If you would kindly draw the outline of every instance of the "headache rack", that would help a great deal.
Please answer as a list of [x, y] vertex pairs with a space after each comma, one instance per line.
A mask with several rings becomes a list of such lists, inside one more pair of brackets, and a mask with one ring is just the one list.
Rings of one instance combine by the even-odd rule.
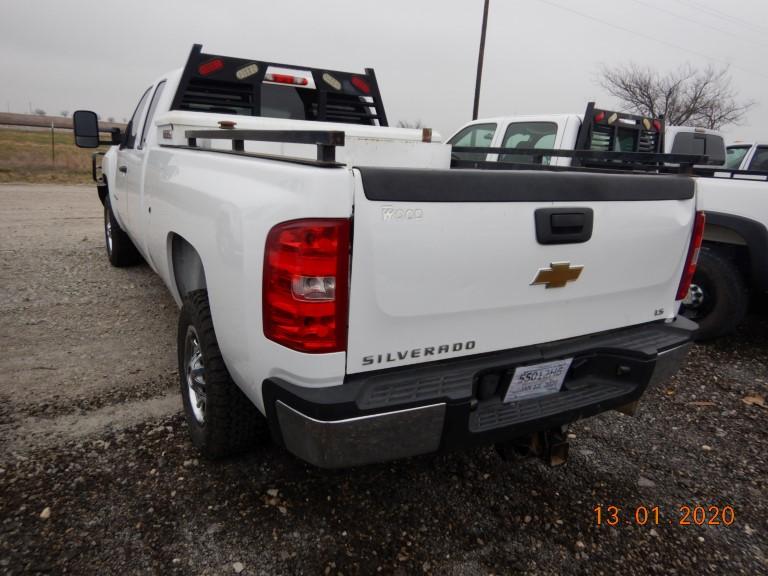
[[387, 119], [373, 68], [366, 68], [364, 74], [359, 74], [255, 60], [235, 58], [202, 53], [202, 45], [195, 43], [185, 66], [170, 109], [241, 115], [274, 117], [340, 123], [387, 126]]
[[[597, 109], [594, 102], [589, 102], [586, 109], [575, 147], [576, 150], [585, 150], [605, 152], [633, 152], [651, 154], [661, 154], [664, 150], [664, 121], [660, 118], [651, 118], [643, 116], [601, 109]], [[576, 165], [591, 165], [590, 158], [575, 158]]]

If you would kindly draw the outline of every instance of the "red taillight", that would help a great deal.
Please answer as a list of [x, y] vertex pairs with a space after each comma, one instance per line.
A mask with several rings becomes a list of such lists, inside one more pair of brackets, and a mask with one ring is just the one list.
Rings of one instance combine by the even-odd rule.
[[346, 350], [347, 325], [350, 221], [346, 219], [309, 219], [286, 222], [275, 226], [268, 234], [265, 251], [263, 289], [263, 330], [267, 338], [294, 350], [310, 353], [338, 352]]
[[705, 214], [702, 212], [697, 212], [696, 214], [694, 227], [682, 277], [677, 291], [676, 300], [679, 301], [686, 298], [693, 279], [703, 238], [705, 225]]
[[218, 58], [215, 58], [204, 63], [199, 66], [198, 69], [199, 74], [205, 76], [217, 71], [223, 68], [224, 64], [222, 60]]
[[596, 113], [594, 117], [594, 121], [598, 123], [603, 121], [605, 117], [605, 113], [604, 111], [600, 111]]
[[363, 78], [356, 76], [351, 77], [351, 82], [354, 87], [365, 94], [370, 94], [371, 90], [369, 85]]
[[267, 73], [265, 76], [265, 81], [287, 84], [296, 85], [301, 85], [303, 86], [308, 84], [308, 79], [305, 77], [295, 76], [287, 74]]

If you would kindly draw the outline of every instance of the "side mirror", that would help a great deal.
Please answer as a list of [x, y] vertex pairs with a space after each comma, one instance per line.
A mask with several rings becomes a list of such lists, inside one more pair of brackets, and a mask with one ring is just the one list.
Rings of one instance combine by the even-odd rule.
[[[85, 148], [95, 148], [101, 145], [118, 145], [123, 143], [123, 137], [120, 128], [108, 128], [100, 129], [96, 113], [91, 111], [80, 110], [73, 113], [73, 126], [75, 137], [75, 142], [78, 147]], [[110, 139], [105, 141], [99, 139], [100, 132], [105, 132], [110, 133]]]
[[75, 137], [75, 145], [82, 148], [96, 148], [100, 145], [99, 136], [98, 118], [96, 113], [92, 111], [79, 110], [74, 112], [73, 117], [73, 125]]

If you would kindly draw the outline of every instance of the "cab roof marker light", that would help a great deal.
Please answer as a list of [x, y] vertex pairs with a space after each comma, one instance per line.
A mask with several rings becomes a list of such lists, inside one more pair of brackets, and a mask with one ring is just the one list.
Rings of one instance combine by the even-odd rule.
[[303, 86], [308, 85], [308, 81], [306, 77], [295, 76], [287, 74], [271, 73], [267, 73], [265, 76], [265, 81], [285, 84], [298, 85]]
[[336, 90], [341, 90], [341, 82], [330, 74], [325, 71], [322, 76], [323, 81], [330, 86]]
[[235, 75], [238, 80], [243, 80], [252, 76], [258, 73], [259, 69], [258, 65], [254, 63], [241, 68], [236, 71]]
[[198, 73], [201, 75], [206, 76], [217, 71], [222, 69], [224, 65], [223, 61], [219, 58], [215, 58], [199, 65], [198, 69]]

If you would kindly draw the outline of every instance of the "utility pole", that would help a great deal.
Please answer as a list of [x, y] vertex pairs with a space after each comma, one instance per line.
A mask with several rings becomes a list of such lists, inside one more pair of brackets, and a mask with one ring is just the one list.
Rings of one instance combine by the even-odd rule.
[[481, 37], [479, 51], [477, 70], [476, 82], [474, 100], [473, 114], [472, 118], [474, 121], [478, 117], [480, 94], [481, 82], [484, 56], [486, 33], [489, 4], [489, 0], [485, 0], [482, 24]]

